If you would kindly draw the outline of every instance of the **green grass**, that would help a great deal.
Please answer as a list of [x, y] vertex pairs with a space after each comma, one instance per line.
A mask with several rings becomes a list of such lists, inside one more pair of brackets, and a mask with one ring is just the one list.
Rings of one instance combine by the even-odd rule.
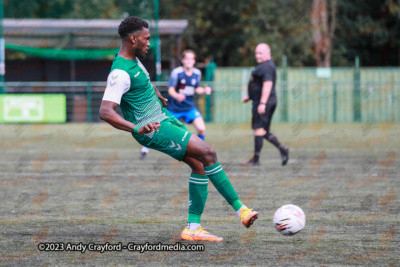
[[[240, 162], [246, 160], [253, 150], [252, 132], [247, 125], [207, 125], [206, 139], [217, 151], [219, 160], [243, 202], [261, 213], [253, 228], [245, 229], [232, 209], [223, 199], [211, 184], [202, 224], [207, 230], [225, 238], [223, 243], [205, 243], [206, 252], [111, 252], [102, 254], [95, 252], [39, 252], [34, 242], [130, 243], [176, 243], [187, 219], [188, 186], [189, 168], [156, 151], [151, 151], [146, 161], [139, 161], [139, 145], [129, 134], [111, 128], [104, 124], [0, 125], [0, 263], [6, 265], [140, 265], [173, 265], [188, 266], [193, 265], [302, 266], [347, 265], [394, 266], [399, 264], [399, 244], [400, 202], [397, 196], [400, 192], [399, 172], [400, 124], [326, 124], [310, 125], [274, 124], [272, 130], [282, 142], [291, 145], [289, 165], [281, 167], [279, 152], [272, 146], [264, 141], [260, 167], [242, 168]], [[278, 207], [291, 203], [302, 207], [307, 217], [307, 225], [299, 234], [289, 237], [281, 236], [272, 226], [272, 217]]]

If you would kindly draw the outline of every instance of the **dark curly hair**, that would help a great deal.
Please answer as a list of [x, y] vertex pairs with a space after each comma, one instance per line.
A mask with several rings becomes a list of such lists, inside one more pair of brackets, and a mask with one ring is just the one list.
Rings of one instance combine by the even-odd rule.
[[132, 16], [124, 19], [120, 24], [118, 28], [118, 32], [122, 40], [123, 39], [127, 37], [131, 34], [141, 30], [144, 28], [148, 28], [149, 26], [147, 22], [139, 17]]

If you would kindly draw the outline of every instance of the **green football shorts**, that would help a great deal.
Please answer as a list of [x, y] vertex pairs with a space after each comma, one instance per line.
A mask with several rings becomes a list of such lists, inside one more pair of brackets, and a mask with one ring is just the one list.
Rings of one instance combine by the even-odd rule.
[[149, 148], [157, 150], [166, 154], [180, 161], [184, 158], [189, 140], [192, 134], [188, 130], [185, 125], [174, 117], [168, 117], [160, 122], [160, 127], [158, 128], [159, 132], [155, 131], [153, 137], [151, 138], [145, 135], [141, 135], [133, 133], [132, 134], [138, 143]]

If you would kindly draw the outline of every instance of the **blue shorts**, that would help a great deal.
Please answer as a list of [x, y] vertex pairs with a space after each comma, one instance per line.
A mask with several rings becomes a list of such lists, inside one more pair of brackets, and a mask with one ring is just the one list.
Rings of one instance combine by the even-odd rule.
[[177, 119], [180, 120], [182, 117], [187, 124], [193, 123], [192, 122], [193, 120], [197, 118], [202, 118], [202, 116], [199, 111], [195, 108], [189, 111], [176, 113], [175, 112], [169, 111], [169, 113]]

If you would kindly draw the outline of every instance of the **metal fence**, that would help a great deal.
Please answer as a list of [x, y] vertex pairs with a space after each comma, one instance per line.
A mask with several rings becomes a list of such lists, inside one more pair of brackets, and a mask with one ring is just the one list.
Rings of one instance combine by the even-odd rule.
[[[370, 82], [363, 85], [356, 85], [352, 82], [335, 82], [317, 81], [315, 82], [278, 82], [276, 89], [278, 102], [273, 119], [274, 122], [306, 123], [313, 122], [353, 122], [358, 121], [362, 122], [371, 121], [398, 121], [400, 112], [400, 83], [394, 83], [389, 86], [385, 83]], [[250, 122], [251, 116], [251, 103], [246, 104], [241, 102], [241, 98], [245, 94], [243, 90], [243, 83], [232, 82], [230, 83], [216, 83], [214, 87], [219, 88], [213, 92], [211, 111], [212, 117], [212, 121], [218, 123], [243, 123]], [[355, 86], [360, 89], [354, 90]]]
[[[336, 122], [399, 121], [400, 107], [400, 68], [354, 68], [332, 68], [328, 69], [308, 68], [278, 68], [276, 88], [278, 103], [273, 119], [274, 122], [308, 123], [321, 121], [330, 122]], [[251, 114], [251, 104], [241, 104], [240, 99], [247, 94], [247, 85], [253, 68], [218, 68], [215, 73], [214, 92], [212, 104], [212, 121], [219, 123], [231, 122], [236, 123], [250, 122]]]
[[[15, 94], [19, 95], [28, 94], [64, 94], [66, 97], [67, 122], [100, 122], [99, 114], [99, 110], [104, 91], [106, 86], [106, 82], [5, 82], [6, 94]], [[167, 98], [167, 82], [154, 82], [162, 92], [162, 93]], [[122, 114], [118, 106], [117, 111], [121, 116]]]
[[[317, 78], [315, 68], [301, 69], [289, 69], [281, 69], [277, 71], [278, 77], [276, 89], [278, 101], [277, 107], [273, 118], [274, 122], [306, 123], [315, 122], [339, 122], [398, 121], [400, 112], [400, 68], [375, 69], [337, 68], [332, 69], [331, 78]], [[251, 115], [251, 103], [245, 104], [241, 102], [241, 98], [247, 94], [247, 84], [252, 68], [217, 68], [215, 75], [215, 81], [211, 83], [213, 90], [211, 97], [197, 96], [195, 100], [199, 109], [208, 121], [218, 123], [250, 123]], [[6, 94], [52, 94], [57, 93], [66, 95], [67, 111], [67, 122], [96, 122], [100, 121], [98, 113], [106, 83], [102, 82], [5, 82]], [[154, 83], [166, 98], [167, 96], [167, 81]]]
[[7, 94], [22, 94], [20, 95], [29, 94], [64, 94], [66, 97], [67, 122], [95, 122], [100, 120], [98, 114], [98, 112], [106, 83], [104, 82], [6, 82], [5, 85]]

